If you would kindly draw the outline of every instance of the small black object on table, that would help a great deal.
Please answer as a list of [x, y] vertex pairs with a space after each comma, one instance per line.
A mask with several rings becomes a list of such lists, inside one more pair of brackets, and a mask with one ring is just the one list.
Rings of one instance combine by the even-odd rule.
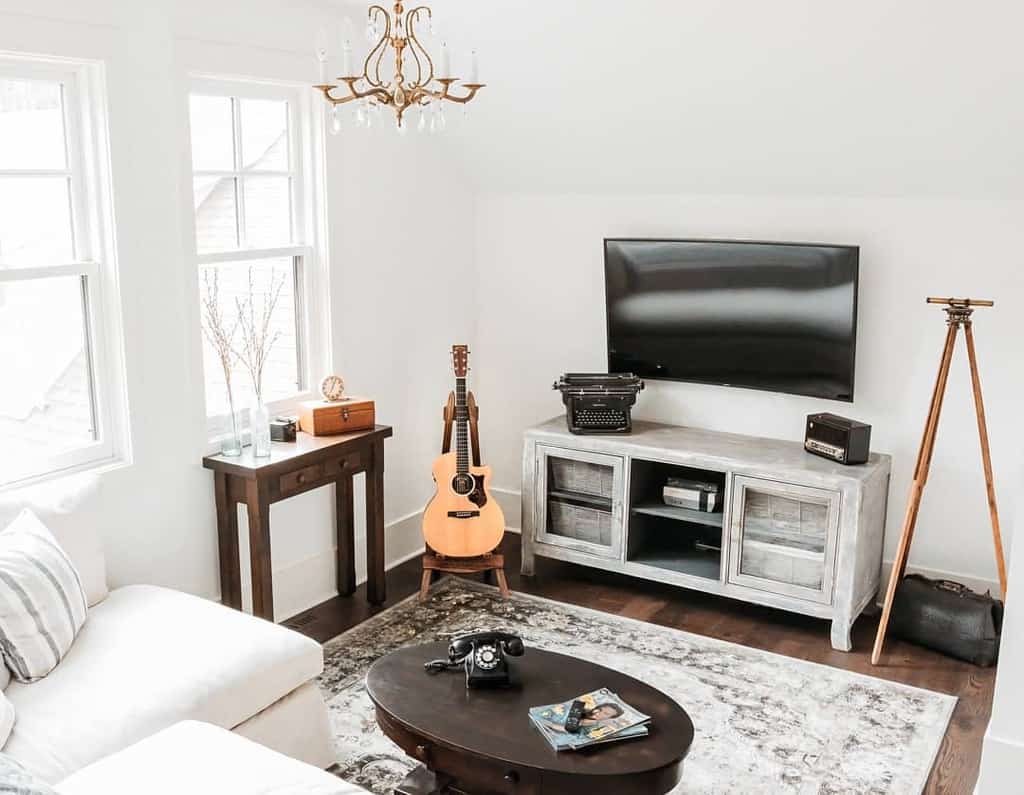
[[[421, 763], [396, 790], [397, 795], [421, 795], [451, 791], [471, 795], [486, 793], [585, 795], [657, 795], [669, 792], [681, 779], [684, 760], [692, 744], [694, 729], [688, 714], [673, 700], [654, 688], [620, 672], [576, 658], [531, 648], [513, 661], [521, 688], [468, 691], [462, 675], [426, 675], [423, 662], [447, 655], [445, 643], [403, 648], [379, 659], [367, 673], [367, 691], [376, 708], [377, 720], [384, 734]], [[565, 701], [578, 694], [606, 686], [632, 706], [652, 717], [649, 736], [610, 743], [579, 751], [554, 752], [530, 721], [529, 707]]]

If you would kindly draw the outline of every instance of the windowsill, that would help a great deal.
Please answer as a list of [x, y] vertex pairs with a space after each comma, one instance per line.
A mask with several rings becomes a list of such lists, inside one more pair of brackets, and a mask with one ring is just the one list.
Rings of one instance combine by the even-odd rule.
[[0, 495], [6, 494], [42, 485], [65, 478], [86, 474], [98, 477], [117, 470], [131, 466], [132, 462], [127, 456], [116, 455], [92, 461], [86, 462], [9, 482], [0, 485]]
[[[311, 390], [294, 396], [269, 403], [267, 408], [272, 419], [278, 416], [298, 416], [300, 402], [316, 399], [316, 395]], [[220, 452], [221, 443], [228, 437], [228, 433], [220, 430], [227, 422], [228, 414], [207, 416], [207, 430], [208, 438], [206, 448], [206, 455], [212, 455]], [[243, 427], [240, 432], [244, 447], [252, 442], [249, 430], [248, 414], [243, 414]], [[246, 407], [240, 412], [249, 412], [251, 407]]]

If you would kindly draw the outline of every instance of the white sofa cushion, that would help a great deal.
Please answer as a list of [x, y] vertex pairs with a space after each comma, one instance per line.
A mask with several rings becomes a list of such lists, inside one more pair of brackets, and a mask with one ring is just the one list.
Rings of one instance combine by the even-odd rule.
[[190, 721], [180, 723], [80, 771], [59, 784], [56, 789], [62, 795], [215, 795], [346, 795], [364, 791], [323, 771], [275, 752], [232, 733], [208, 724]]
[[4, 527], [20, 514], [23, 509], [30, 508], [50, 530], [78, 572], [90, 607], [105, 599], [108, 592], [105, 561], [101, 540], [90, 524], [84, 506], [97, 492], [97, 478], [93, 475], [77, 475], [57, 479], [0, 494], [0, 527]]
[[181, 720], [202, 720], [230, 730], [322, 672], [323, 656], [319, 643], [288, 629], [188, 594], [153, 586], [137, 585], [115, 590], [93, 610], [68, 656], [47, 678], [28, 686], [13, 681], [5, 693], [17, 709], [18, 719], [5, 751], [52, 784], [89, 764]]
[[22, 682], [33, 682], [49, 674], [67, 653], [86, 619], [88, 608], [79, 575], [57, 541], [31, 510], [25, 508], [12, 523], [0, 532], [0, 650], [4, 660], [16, 679]]
[[13, 705], [1, 691], [0, 693], [0, 750], [4, 747], [13, 729], [16, 717], [16, 712]]

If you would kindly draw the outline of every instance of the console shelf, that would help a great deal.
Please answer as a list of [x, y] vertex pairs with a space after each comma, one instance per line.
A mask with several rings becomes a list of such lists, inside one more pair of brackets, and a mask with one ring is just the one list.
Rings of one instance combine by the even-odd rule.
[[724, 520], [724, 514], [720, 512], [706, 512], [669, 505], [662, 503], [650, 502], [632, 506], [630, 510], [632, 514], [642, 514], [656, 516], [705, 526], [722, 528]]
[[[832, 620], [832, 647], [849, 651], [851, 624], [877, 593], [890, 467], [890, 457], [874, 453], [866, 464], [848, 467], [806, 454], [801, 444], [636, 421], [631, 435], [571, 435], [562, 417], [527, 431], [524, 442], [522, 527], [523, 575], [533, 575], [535, 557], [544, 556]], [[712, 513], [664, 504], [662, 492], [670, 477], [702, 482], [712, 501]]]

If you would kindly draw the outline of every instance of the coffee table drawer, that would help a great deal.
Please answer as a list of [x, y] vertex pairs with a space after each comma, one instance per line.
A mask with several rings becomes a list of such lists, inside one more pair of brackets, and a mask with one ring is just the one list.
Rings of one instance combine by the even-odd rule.
[[377, 720], [385, 734], [408, 754], [440, 777], [450, 778], [452, 787], [462, 791], [487, 793], [491, 795], [542, 795], [542, 785], [540, 773], [533, 769], [500, 763], [463, 752], [457, 752], [444, 746], [425, 741], [407, 728], [378, 709]]

